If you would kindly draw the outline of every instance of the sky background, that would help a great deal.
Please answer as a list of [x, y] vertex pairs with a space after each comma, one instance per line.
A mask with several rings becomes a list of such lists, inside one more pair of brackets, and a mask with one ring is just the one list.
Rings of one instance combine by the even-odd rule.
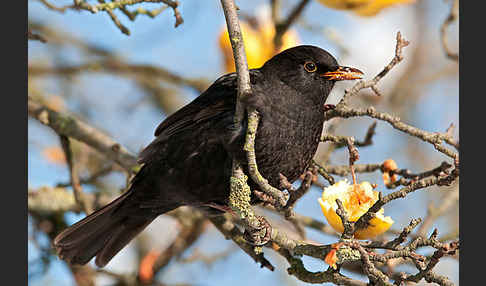
[[[367, 78], [372, 78], [393, 58], [396, 32], [400, 31], [405, 38], [411, 41], [410, 48], [405, 50], [405, 60], [378, 85], [385, 98], [374, 105], [380, 110], [393, 113], [398, 112], [405, 122], [425, 130], [443, 132], [451, 122], [458, 126], [458, 78], [456, 73], [420, 84], [440, 70], [457, 68], [457, 64], [445, 58], [439, 39], [439, 28], [449, 11], [449, 4], [444, 1], [422, 0], [420, 4], [390, 8], [371, 18], [362, 18], [346, 12], [332, 10], [312, 0], [301, 17], [308, 23], [334, 31], [350, 54], [341, 57], [339, 47], [322, 33], [311, 32], [299, 25], [294, 25], [301, 43], [320, 46], [336, 56], [340, 64], [356, 67], [365, 72]], [[141, 15], [132, 23], [120, 13], [116, 13], [131, 32], [130, 37], [122, 34], [106, 13], [92, 14], [88, 12], [67, 11], [63, 14], [48, 9], [39, 1], [29, 1], [29, 20], [41, 23], [112, 51], [132, 63], [160, 66], [187, 77], [203, 77], [213, 81], [223, 74], [222, 58], [217, 41], [218, 34], [225, 27], [224, 16], [219, 1], [182, 0], [179, 7], [185, 22], [175, 29], [172, 10], [168, 9], [154, 19]], [[77, 77], [66, 104], [68, 109], [83, 113], [91, 124], [107, 132], [117, 141], [136, 153], [152, 140], [155, 128], [166, 116], [157, 108], [142, 99], [147, 96], [129, 79], [101, 73], [86, 73]], [[171, 263], [160, 275], [165, 283], [189, 282], [194, 285], [294, 285], [305, 285], [296, 279], [286, 275], [287, 263], [267, 249], [267, 258], [277, 267], [274, 272], [261, 269], [244, 253], [237, 251], [208, 267], [201, 262], [187, 264]], [[400, 168], [408, 168], [417, 172], [436, 167], [446, 158], [440, 155], [429, 145], [400, 133], [383, 122], [378, 122], [373, 146], [360, 149], [360, 163], [379, 163], [392, 157]], [[59, 182], [68, 180], [69, 174], [66, 167], [50, 163], [41, 154], [46, 146], [58, 145], [58, 135], [29, 118], [28, 181], [29, 187], [52, 186]], [[421, 95], [403, 111], [399, 106], [392, 106], [386, 97], [402, 74], [409, 69], [407, 59], [418, 40], [428, 48], [420, 64], [421, 72], [414, 75]], [[385, 213], [395, 220], [394, 228], [401, 229], [413, 218], [425, 216], [428, 202], [441, 196], [440, 190], [431, 188], [430, 192], [420, 191], [413, 193], [405, 200], [397, 200], [385, 206]], [[48, 44], [28, 41], [28, 63], [61, 61], [65, 64], [82, 63], [82, 58], [77, 49], [63, 48], [53, 53]], [[54, 258], [45, 274], [29, 278], [29, 285], [75, 285], [64, 262]], [[146, 231], [155, 235], [154, 243], [161, 247], [170, 243], [170, 236], [176, 235], [172, 220], [160, 216]], [[219, 232], [211, 228], [192, 248], [202, 249], [206, 253], [219, 252], [231, 246], [232, 242], [224, 240]], [[321, 192], [314, 187], [297, 205], [296, 211], [326, 222], [317, 200]], [[335, 133], [342, 135], [351, 135], [359, 139], [363, 138], [372, 120], [359, 118], [341, 121]], [[108, 269], [115, 271], [136, 271], [130, 260], [135, 256], [130, 248], [126, 248], [109, 263]], [[454, 259], [444, 258], [436, 269], [438, 273], [447, 275], [458, 284], [458, 263]], [[241, 10], [251, 14], [264, 14], [266, 1], [236, 1]], [[391, 191], [383, 187], [380, 173], [358, 175], [358, 179], [377, 183], [385, 194]], [[308, 229], [309, 238], [324, 244], [335, 242], [335, 238]], [[324, 271], [328, 266], [311, 258], [303, 258], [309, 271]], [[55, 79], [48, 79], [44, 86], [49, 94], [59, 94], [64, 90]], [[349, 155], [343, 150], [334, 153], [331, 158], [332, 164], [346, 164]], [[428, 159], [418, 163], [410, 155], [410, 144], [417, 146]], [[339, 83], [330, 100], [336, 102], [350, 83]], [[124, 187], [124, 176], [113, 174], [105, 179], [120, 187]], [[449, 32], [452, 47], [457, 47], [458, 27], [454, 23]], [[454, 228], [448, 220], [440, 220], [435, 224], [444, 233]], [[35, 247], [29, 242], [29, 262], [40, 255]], [[196, 92], [184, 88], [184, 95], [187, 102], [197, 96]], [[418, 24], [417, 9], [422, 9], [426, 23]], [[85, 215], [68, 214], [69, 220], [74, 223]], [[110, 280], [102, 277], [97, 281], [102, 285], [109, 285]], [[297, 1], [283, 1], [286, 8], [293, 6]], [[54, 1], [58, 7], [71, 1]], [[144, 8], [159, 7], [145, 3]]]

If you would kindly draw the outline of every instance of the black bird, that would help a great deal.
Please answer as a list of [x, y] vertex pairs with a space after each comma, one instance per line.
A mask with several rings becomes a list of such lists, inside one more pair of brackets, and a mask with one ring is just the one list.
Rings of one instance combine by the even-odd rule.
[[[132, 180], [129, 190], [113, 201], [62, 232], [54, 239], [54, 246], [61, 258], [73, 264], [86, 264], [96, 255], [96, 266], [103, 267], [127, 244], [159, 215], [183, 205], [203, 207], [227, 206], [232, 158], [238, 158], [246, 162], [243, 146], [246, 129], [246, 120], [239, 126], [234, 126], [233, 117], [235, 109], [237, 86], [236, 73], [231, 73], [218, 78], [209, 88], [193, 101], [165, 119], [155, 131], [156, 138], [140, 153], [139, 162], [144, 164]], [[254, 107], [261, 116], [255, 142], [255, 151], [259, 170], [271, 185], [278, 187], [280, 183], [279, 172], [288, 178], [288, 182], [294, 182], [308, 167], [317, 149], [324, 122], [324, 104], [336, 81], [361, 78], [362, 72], [357, 69], [339, 66], [335, 58], [323, 49], [314, 46], [304, 45], [285, 50], [267, 61], [261, 68], [250, 70], [252, 95], [244, 104]], [[257, 185], [249, 179], [251, 190], [258, 189]], [[251, 203], [257, 203], [258, 199], [254, 196]]]

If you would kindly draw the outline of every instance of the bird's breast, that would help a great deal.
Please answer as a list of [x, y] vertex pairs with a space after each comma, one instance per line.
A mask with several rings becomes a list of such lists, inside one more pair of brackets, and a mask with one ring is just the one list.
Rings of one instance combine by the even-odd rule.
[[300, 108], [285, 108], [285, 112], [281, 112], [277, 109], [268, 114], [264, 115], [258, 128], [255, 143], [255, 148], [258, 167], [262, 174], [269, 180], [271, 184], [277, 187], [279, 186], [279, 173], [285, 175], [290, 182], [296, 181], [309, 165], [317, 149], [323, 126], [323, 114], [318, 109], [311, 106], [307, 108], [300, 106]]

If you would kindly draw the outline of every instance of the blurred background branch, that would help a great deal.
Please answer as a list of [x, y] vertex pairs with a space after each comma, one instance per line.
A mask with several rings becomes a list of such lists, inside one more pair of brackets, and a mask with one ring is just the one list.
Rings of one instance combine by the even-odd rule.
[[[62, 13], [69, 9], [78, 10], [85, 10], [95, 14], [101, 11], [107, 12], [114, 24], [119, 28], [121, 32], [127, 35], [131, 35], [129, 29], [122, 24], [114, 12], [115, 9], [119, 9], [132, 21], [134, 21], [137, 15], [142, 14], [147, 15], [152, 18], [153, 18], [169, 7], [173, 9], [174, 14], [176, 21], [174, 26], [176, 27], [183, 23], [183, 19], [178, 9], [179, 3], [178, 1], [166, 0], [121, 0], [107, 3], [103, 0], [98, 0], [99, 4], [93, 5], [88, 3], [88, 1], [80, 0], [73, 0], [73, 4], [60, 7], [54, 5], [45, 0], [38, 0], [49, 9]], [[127, 6], [135, 5], [141, 3], [162, 3], [166, 5], [154, 10], [147, 10], [142, 8], [132, 11], [127, 10]]]
[[440, 29], [442, 44], [444, 50], [448, 58], [452, 60], [457, 61], [459, 60], [459, 56], [457, 52], [452, 52], [449, 46], [448, 42], [447, 29], [449, 25], [450, 25], [458, 19], [459, 15], [459, 0], [453, 0], [452, 2], [451, 9], [449, 14], [441, 26]]

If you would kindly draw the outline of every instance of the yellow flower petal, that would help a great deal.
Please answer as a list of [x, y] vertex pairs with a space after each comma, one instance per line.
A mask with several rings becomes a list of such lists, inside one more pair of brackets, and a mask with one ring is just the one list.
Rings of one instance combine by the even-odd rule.
[[372, 2], [369, 0], [319, 0], [320, 3], [330, 8], [341, 10], [350, 10], [355, 9], [364, 5], [366, 5], [370, 2]]
[[[373, 190], [372, 185], [368, 182], [362, 182], [361, 184], [351, 185], [345, 179], [323, 190], [322, 197], [317, 200], [321, 206], [323, 213], [331, 227], [339, 232], [345, 231], [340, 218], [336, 213], [337, 207], [336, 198], [341, 201], [349, 217], [349, 221], [355, 222], [370, 209], [378, 199], [378, 192]], [[356, 231], [355, 238], [360, 239], [370, 238], [378, 235], [386, 231], [393, 224], [393, 220], [389, 217], [383, 217], [384, 210], [380, 209], [377, 213], [375, 218], [370, 220], [370, 224], [367, 228]]]
[[[257, 31], [256, 31], [244, 22], [240, 22], [240, 25], [244, 41], [245, 50], [247, 55], [247, 60], [249, 68], [259, 68], [265, 61], [266, 57], [264, 47], [260, 44], [261, 40], [259, 35]], [[224, 61], [224, 65], [226, 72], [234, 72], [235, 68], [232, 49], [227, 29], [224, 27], [219, 36], [219, 46], [223, 54]]]
[[406, 4], [411, 3], [416, 1], [414, 0], [319, 0], [320, 3], [330, 8], [340, 10], [347, 10], [351, 11], [360, 16], [374, 16], [382, 10], [390, 6], [398, 4]]
[[378, 1], [373, 1], [368, 5], [361, 7], [360, 7], [353, 11], [358, 15], [363, 16], [374, 16], [380, 12], [382, 10], [389, 7], [390, 6], [398, 4], [404, 4], [413, 2], [416, 0], [380, 0]]

